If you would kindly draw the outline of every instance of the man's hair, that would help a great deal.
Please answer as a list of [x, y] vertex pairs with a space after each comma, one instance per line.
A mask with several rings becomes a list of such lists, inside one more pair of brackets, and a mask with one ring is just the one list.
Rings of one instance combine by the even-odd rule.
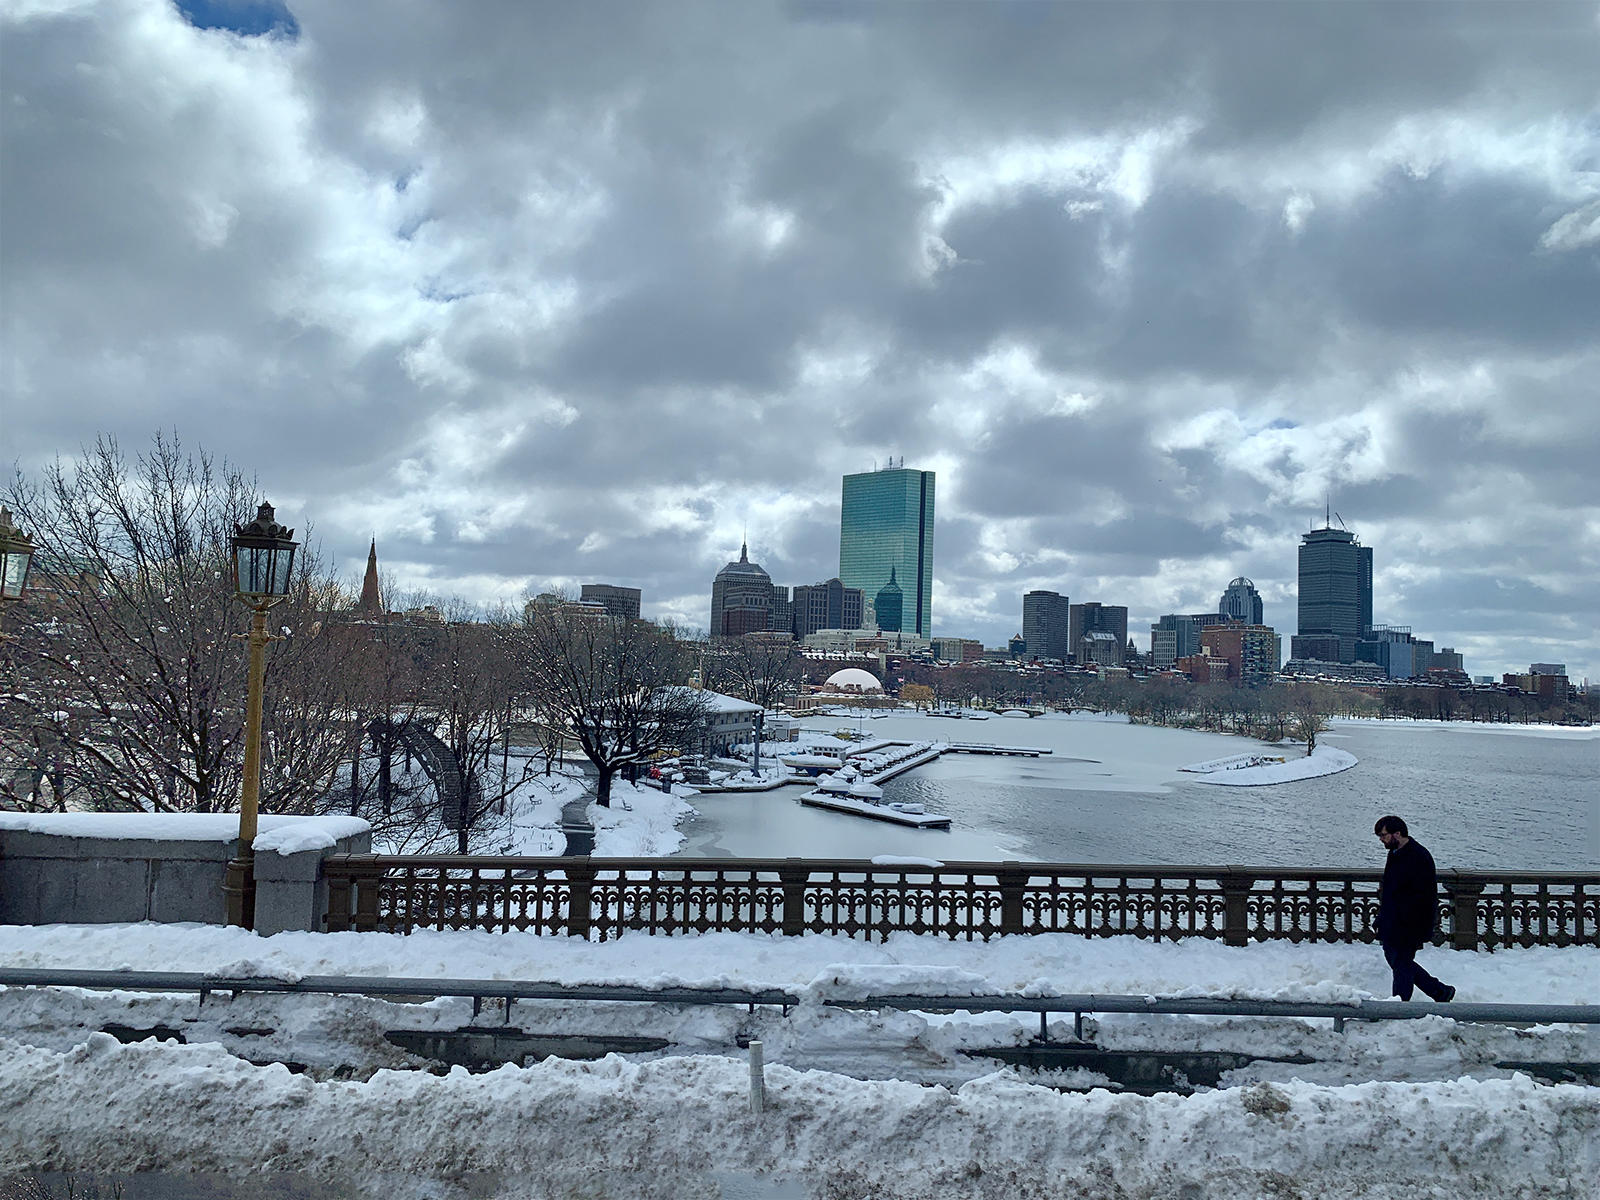
[[1409, 836], [1406, 822], [1400, 817], [1393, 815], [1387, 815], [1380, 818], [1376, 823], [1374, 829], [1375, 834], [1387, 833], [1394, 833], [1404, 836]]

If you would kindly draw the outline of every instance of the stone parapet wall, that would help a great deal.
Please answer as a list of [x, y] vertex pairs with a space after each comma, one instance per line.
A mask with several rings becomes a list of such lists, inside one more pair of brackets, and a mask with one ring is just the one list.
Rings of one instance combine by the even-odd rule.
[[[225, 920], [224, 875], [237, 843], [226, 832], [237, 827], [237, 815], [133, 814], [121, 823], [128, 836], [118, 836], [119, 814], [0, 814], [0, 924], [87, 924], [146, 921], [221, 924]], [[256, 855], [256, 932], [320, 929], [328, 900], [322, 862], [331, 855], [370, 853], [371, 839], [366, 823], [348, 819], [265, 817]]]

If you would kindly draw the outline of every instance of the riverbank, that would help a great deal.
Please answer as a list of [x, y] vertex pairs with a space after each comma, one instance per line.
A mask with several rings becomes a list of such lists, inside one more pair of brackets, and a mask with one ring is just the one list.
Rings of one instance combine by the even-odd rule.
[[1332, 717], [1329, 722], [1330, 728], [1345, 726], [1351, 727], [1412, 729], [1436, 729], [1457, 732], [1478, 732], [1582, 740], [1600, 739], [1600, 726], [1568, 726], [1534, 723], [1510, 722], [1481, 722], [1457, 720], [1369, 717]]

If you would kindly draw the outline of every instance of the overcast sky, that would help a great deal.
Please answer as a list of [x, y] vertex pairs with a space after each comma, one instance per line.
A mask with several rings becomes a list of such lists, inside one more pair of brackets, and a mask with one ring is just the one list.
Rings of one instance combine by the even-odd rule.
[[1331, 504], [1375, 553], [1375, 616], [1461, 650], [1473, 674], [1556, 661], [1600, 677], [1600, 4], [1271, 4], [427, 3], [399, 0], [184, 4], [149, 0], [0, 0], [1, 456], [27, 471], [108, 431], [136, 450], [162, 429], [258, 474], [284, 521], [313, 530], [353, 581], [375, 533], [383, 566], [401, 585], [487, 602], [594, 580], [642, 587], [646, 613], [706, 624], [711, 580], [742, 538], [779, 584], [809, 583], [837, 573], [840, 476], [896, 457], [938, 472], [934, 632], [998, 643], [1021, 627], [1021, 594], [1037, 587], [1127, 607], [1141, 647], [1160, 613], [1211, 609], [1232, 576], [1252, 576], [1284, 641], [1293, 633], [1297, 536]]

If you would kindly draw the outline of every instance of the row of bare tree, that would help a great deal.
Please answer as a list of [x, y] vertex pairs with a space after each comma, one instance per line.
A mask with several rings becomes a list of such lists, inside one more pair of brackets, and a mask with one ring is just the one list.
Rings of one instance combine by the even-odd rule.
[[[229, 538], [262, 497], [254, 478], [159, 436], [149, 451], [129, 459], [109, 438], [34, 477], [17, 475], [3, 498], [38, 545], [28, 597], [8, 617], [0, 652], [0, 805], [16, 808], [215, 812], [237, 807], [242, 767], [245, 678], [244, 611], [233, 599]], [[470, 829], [524, 781], [532, 759], [524, 752], [513, 770], [511, 746], [534, 740], [547, 766], [569, 746], [593, 763], [599, 802], [608, 804], [614, 775], [665, 750], [690, 743], [705, 715], [705, 699], [686, 685], [702, 651], [671, 626], [595, 617], [558, 603], [480, 614], [457, 602], [438, 605], [423, 619], [361, 613], [309, 540], [298, 557], [292, 592], [272, 613], [264, 701], [261, 803], [264, 812], [305, 814], [336, 807], [389, 824], [438, 820], [437, 805], [401, 794], [395, 760], [413, 758], [416, 729], [436, 738], [469, 781], [457, 823], [463, 850]]]

